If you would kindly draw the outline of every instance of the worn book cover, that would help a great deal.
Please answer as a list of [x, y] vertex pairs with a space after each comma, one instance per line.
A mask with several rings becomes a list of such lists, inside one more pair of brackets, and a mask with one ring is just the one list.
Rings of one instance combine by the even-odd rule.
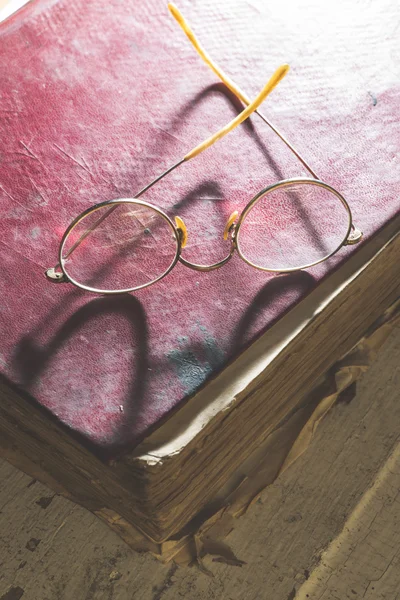
[[[119, 197], [134, 197], [136, 192], [235, 116], [243, 107], [202, 62], [161, 1], [100, 3], [80, 0], [34, 0], [0, 24], [0, 102], [1, 304], [0, 368], [4, 376], [105, 456], [125, 447], [131, 447], [244, 350], [350, 257], [399, 212], [399, 48], [396, 35], [396, 5], [366, 5], [360, 14], [345, 2], [332, 6], [301, 2], [289, 10], [285, 2], [206, 2], [196, 5], [184, 0], [179, 5], [210, 54], [252, 99], [279, 64], [289, 62], [292, 70], [261, 108], [308, 160], [320, 178], [339, 190], [350, 204], [354, 220], [364, 235], [361, 245], [343, 248], [333, 258], [308, 270], [282, 276], [255, 270], [236, 256], [220, 270], [200, 274], [179, 263], [169, 275], [155, 285], [128, 296], [97, 298], [70, 286], [50, 284], [43, 272], [56, 263], [60, 238], [72, 219], [92, 204]], [[221, 260], [227, 252], [222, 233], [231, 211], [240, 210], [263, 188], [284, 178], [308, 175], [302, 166], [266, 125], [255, 116], [207, 151], [175, 171], [142, 197], [171, 215], [184, 218], [189, 236], [184, 258], [204, 265]], [[285, 230], [285, 217], [277, 212], [274, 223]], [[321, 224], [330, 222], [321, 206]]]

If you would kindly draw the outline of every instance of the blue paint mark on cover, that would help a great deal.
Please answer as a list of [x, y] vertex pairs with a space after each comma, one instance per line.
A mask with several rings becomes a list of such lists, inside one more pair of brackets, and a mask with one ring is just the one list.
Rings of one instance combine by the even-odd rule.
[[212, 369], [215, 369], [223, 365], [225, 356], [223, 350], [219, 347], [217, 342], [213, 336], [209, 334], [207, 329], [204, 325], [199, 325], [199, 329], [201, 330], [204, 335], [204, 349], [207, 361]]
[[212, 370], [209, 365], [202, 365], [193, 352], [189, 350], [181, 350], [177, 349], [169, 352], [168, 356], [174, 365], [176, 369], [178, 377], [186, 393], [190, 394], [200, 387]]
[[189, 336], [179, 336], [177, 339], [180, 348], [171, 350], [167, 355], [173, 364], [177, 372], [178, 378], [186, 393], [190, 394], [196, 391], [214, 371], [218, 370], [225, 363], [225, 355], [215, 339], [208, 331], [206, 327], [197, 322], [191, 329], [192, 333], [197, 333], [196, 337], [198, 338], [198, 332], [201, 332], [202, 341], [198, 342], [194, 342], [196, 350], [189, 346], [190, 342]]

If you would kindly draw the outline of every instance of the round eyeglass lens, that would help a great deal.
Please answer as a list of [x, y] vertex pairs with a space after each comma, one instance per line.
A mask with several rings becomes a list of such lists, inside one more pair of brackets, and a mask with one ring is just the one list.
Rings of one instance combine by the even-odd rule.
[[306, 268], [324, 260], [339, 249], [349, 232], [351, 222], [348, 208], [340, 195], [328, 186], [306, 181], [279, 183], [268, 189], [249, 205], [239, 226], [237, 237], [237, 247], [242, 258], [257, 268], [282, 272]]
[[126, 200], [105, 205], [94, 209], [82, 217], [71, 229], [65, 239], [61, 249], [61, 263], [68, 278], [78, 286], [101, 293], [131, 291], [151, 284], [165, 276], [177, 261], [178, 243], [174, 227], [168, 219], [154, 208], [131, 201]]

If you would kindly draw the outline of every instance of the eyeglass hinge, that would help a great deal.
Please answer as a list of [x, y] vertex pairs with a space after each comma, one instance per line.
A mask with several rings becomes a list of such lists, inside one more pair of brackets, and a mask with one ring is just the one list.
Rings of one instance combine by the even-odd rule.
[[65, 276], [63, 272], [59, 271], [56, 270], [57, 267], [53, 267], [46, 270], [45, 273], [46, 278], [55, 283], [64, 283], [68, 282], [68, 280]]
[[344, 245], [353, 245], [358, 243], [362, 239], [363, 235], [362, 231], [353, 226], [348, 237], [344, 243]]

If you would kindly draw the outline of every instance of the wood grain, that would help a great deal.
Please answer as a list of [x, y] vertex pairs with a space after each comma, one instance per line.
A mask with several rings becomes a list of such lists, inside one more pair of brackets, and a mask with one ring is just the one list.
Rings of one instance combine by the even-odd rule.
[[[140, 456], [141, 447], [132, 455], [125, 455], [111, 464], [104, 463], [43, 411], [4, 382], [0, 382], [0, 453], [19, 468], [32, 475], [94, 512], [112, 511], [134, 526], [154, 544], [160, 544], [187, 525], [226, 483], [241, 463], [249, 457], [278, 425], [303, 402], [321, 376], [342, 356], [346, 354], [372, 324], [399, 295], [398, 260], [400, 249], [400, 236], [397, 237], [377, 254], [364, 270], [321, 310], [316, 313], [310, 322], [242, 393], [236, 394], [228, 412], [221, 409], [204, 429], [179, 452], [150, 463]], [[213, 401], [216, 379], [205, 387], [204, 393]], [[179, 410], [173, 423], [186, 427]], [[152, 442], [151, 437], [145, 442], [147, 455]], [[237, 370], [238, 360], [230, 367]], [[220, 376], [229, 375], [229, 367]]]
[[5, 462], [0, 463], [0, 477], [3, 483], [0, 490], [0, 598], [5, 599], [10, 590], [23, 591], [23, 600], [69, 600], [74, 597], [83, 600], [199, 600], [256, 600], [273, 598], [277, 600], [338, 600], [364, 598], [368, 600], [400, 600], [399, 564], [400, 508], [398, 491], [400, 482], [400, 444], [398, 424], [400, 420], [400, 331], [396, 330], [390, 337], [375, 363], [360, 382], [356, 396], [349, 404], [338, 404], [321, 425], [309, 450], [269, 487], [227, 538], [236, 555], [247, 563], [239, 568], [213, 562], [210, 557], [204, 560], [215, 577], [209, 577], [195, 568], [185, 569], [160, 564], [148, 554], [135, 554], [112, 531], [89, 512], [58, 496]]

